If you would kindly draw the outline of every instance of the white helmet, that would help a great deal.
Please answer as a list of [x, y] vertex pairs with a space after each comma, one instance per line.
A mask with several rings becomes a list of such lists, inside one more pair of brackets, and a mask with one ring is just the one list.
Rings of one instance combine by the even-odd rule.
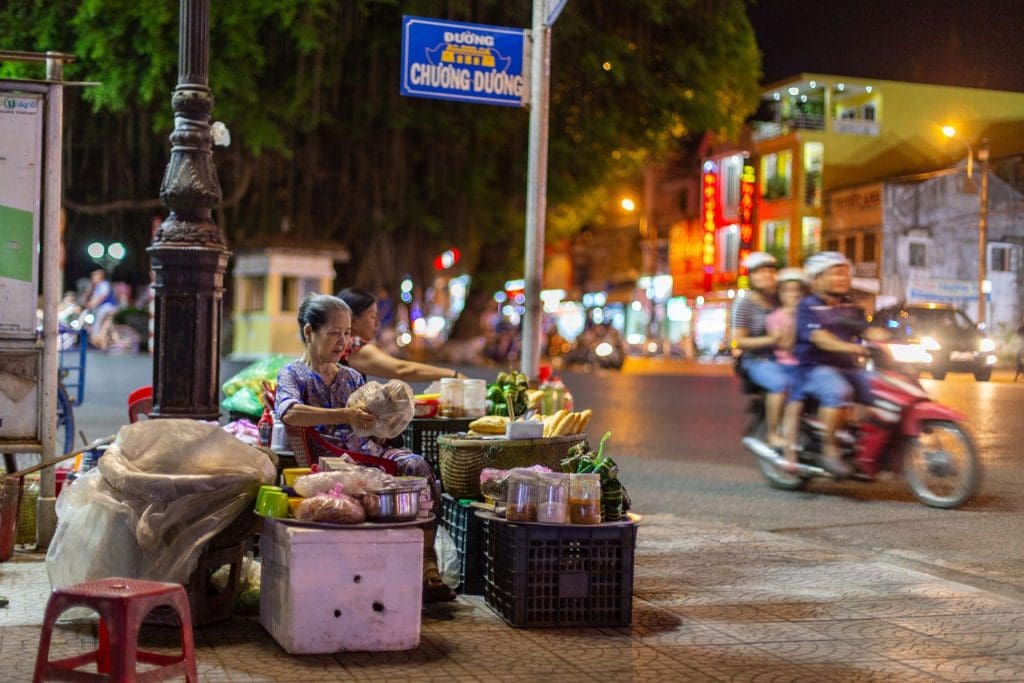
[[780, 284], [789, 281], [804, 282], [804, 272], [799, 268], [788, 267], [780, 270], [777, 275], [776, 281]]
[[778, 268], [778, 262], [775, 257], [768, 253], [759, 251], [756, 251], [749, 254], [745, 259], [743, 264], [748, 272], [752, 272], [762, 267], [769, 267]]
[[842, 253], [835, 251], [817, 252], [806, 259], [803, 268], [806, 277], [810, 280], [812, 280], [832, 267], [843, 265], [849, 265], [849, 260]]

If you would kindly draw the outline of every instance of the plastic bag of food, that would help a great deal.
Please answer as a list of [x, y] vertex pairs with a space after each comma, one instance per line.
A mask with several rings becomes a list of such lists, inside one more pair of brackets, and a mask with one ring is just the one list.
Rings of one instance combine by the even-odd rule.
[[282, 354], [274, 354], [248, 365], [224, 383], [221, 388], [225, 398], [221, 403], [221, 408], [226, 411], [253, 416], [258, 419], [263, 412], [262, 394], [264, 390], [263, 382], [267, 382], [271, 387], [276, 386], [276, 379], [281, 368], [291, 360], [290, 356]]
[[296, 519], [304, 521], [323, 523], [348, 525], [364, 523], [366, 517], [364, 509], [356, 499], [343, 493], [331, 493], [319, 494], [300, 503], [295, 514]]
[[485, 468], [481, 470], [480, 479], [480, 487], [482, 495], [491, 499], [503, 501], [507, 499], [507, 489], [510, 470], [502, 470], [491, 468]]
[[294, 486], [297, 493], [304, 498], [311, 498], [317, 495], [332, 491], [339, 483], [345, 493], [354, 496], [375, 492], [394, 485], [395, 478], [375, 468], [353, 465], [349, 468], [315, 473], [302, 476], [296, 479]]
[[354, 427], [354, 431], [357, 436], [372, 436], [385, 439], [391, 439], [401, 434], [412, 420], [415, 410], [415, 399], [411, 386], [400, 380], [391, 380], [385, 384], [372, 381], [355, 390], [348, 399], [347, 407], [361, 409], [375, 416], [375, 422], [366, 430]]
[[63, 490], [57, 504], [58, 526], [47, 553], [46, 568], [52, 585], [58, 587], [111, 576], [118, 576], [186, 584], [209, 540], [251, 508], [260, 485], [274, 482], [276, 469], [265, 453], [238, 440], [216, 425], [178, 418], [138, 422], [121, 428], [114, 443], [105, 452], [95, 468]]

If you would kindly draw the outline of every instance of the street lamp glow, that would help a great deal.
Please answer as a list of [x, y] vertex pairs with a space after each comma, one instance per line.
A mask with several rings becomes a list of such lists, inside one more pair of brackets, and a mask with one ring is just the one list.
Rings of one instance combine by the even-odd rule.
[[105, 250], [104, 246], [98, 242], [92, 242], [87, 248], [87, 252], [90, 257], [94, 259], [99, 259], [103, 257]]
[[620, 206], [626, 211], [631, 212], [635, 211], [636, 207], [634, 200], [628, 197], [623, 197], [620, 202]]
[[949, 125], [944, 125], [946, 126], [942, 126], [941, 130], [944, 136], [948, 138], [953, 138], [957, 135], [957, 131], [953, 126]]
[[126, 253], [125, 247], [119, 242], [114, 242], [107, 247], [107, 254], [112, 258], [116, 260], [121, 260], [125, 257]]

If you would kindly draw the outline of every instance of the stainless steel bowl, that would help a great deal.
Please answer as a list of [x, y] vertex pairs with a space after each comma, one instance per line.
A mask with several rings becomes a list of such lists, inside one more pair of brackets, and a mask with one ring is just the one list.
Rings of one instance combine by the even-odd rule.
[[364, 504], [367, 514], [367, 518], [375, 521], [386, 522], [405, 521], [415, 519], [419, 513], [420, 492], [413, 487], [385, 489], [373, 494], [367, 494], [364, 498]]

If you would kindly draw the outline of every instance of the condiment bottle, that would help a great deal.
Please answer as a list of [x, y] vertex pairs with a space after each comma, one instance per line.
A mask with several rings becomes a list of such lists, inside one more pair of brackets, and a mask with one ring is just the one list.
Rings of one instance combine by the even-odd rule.
[[451, 418], [463, 417], [463, 385], [461, 379], [453, 378], [443, 378], [441, 382], [440, 411], [441, 416]]
[[528, 468], [515, 468], [509, 474], [506, 504], [506, 519], [510, 521], [527, 522], [536, 521], [537, 517], [536, 492], [537, 477], [535, 472]]
[[273, 420], [269, 407], [265, 407], [262, 415], [258, 423], [259, 445], [270, 448], [271, 444], [273, 427]]
[[538, 475], [537, 522], [559, 524], [569, 524], [569, 488], [570, 474], [552, 472]]
[[601, 494], [600, 475], [593, 473], [584, 473], [582, 474], [572, 474], [570, 479], [569, 508], [570, 521], [574, 524], [597, 524], [601, 522]]

